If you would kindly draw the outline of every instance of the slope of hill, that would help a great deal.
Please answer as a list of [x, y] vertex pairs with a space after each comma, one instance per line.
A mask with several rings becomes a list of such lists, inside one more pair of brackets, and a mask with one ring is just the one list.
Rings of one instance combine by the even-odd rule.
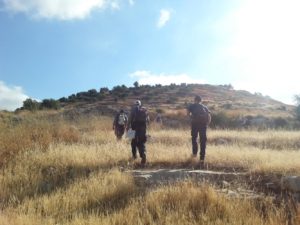
[[106, 115], [112, 115], [121, 108], [129, 110], [135, 100], [140, 99], [150, 112], [150, 116], [154, 119], [157, 113], [162, 114], [169, 123], [172, 120], [185, 120], [186, 110], [187, 105], [193, 102], [193, 98], [197, 94], [201, 96], [204, 102], [210, 109], [217, 120], [227, 120], [227, 125], [231, 125], [236, 126], [240, 124], [253, 123], [273, 124], [275, 119], [282, 125], [286, 125], [288, 120], [294, 117], [294, 106], [284, 104], [267, 96], [263, 96], [259, 93], [255, 94], [241, 90], [234, 90], [231, 85], [185, 84], [177, 85], [173, 84], [166, 86], [157, 85], [153, 86], [146, 85], [127, 88], [125, 85], [117, 86], [110, 90], [106, 88], [101, 88], [99, 92], [94, 89], [85, 92], [81, 92], [59, 99], [64, 112], [69, 115], [87, 113], [98, 113]]
[[[251, 94], [250, 92], [242, 90], [234, 90], [231, 85], [187, 84], [178, 85], [172, 84], [167, 86], [157, 85], [154, 86], [146, 85], [132, 87], [120, 86], [116, 86], [110, 90], [104, 87], [99, 90], [93, 89], [86, 91], [73, 94], [67, 97], [63, 97], [57, 100], [51, 99], [45, 99], [40, 103], [31, 99], [24, 101], [23, 106], [15, 111], [15, 114], [5, 111], [0, 111], [0, 119], [18, 121], [20, 117], [28, 114], [27, 110], [32, 111], [40, 111], [39, 115], [43, 115], [47, 117], [63, 116], [67, 118], [73, 119], [79, 116], [96, 115], [104, 115], [112, 117], [121, 109], [129, 112], [135, 100], [140, 99], [143, 105], [147, 107], [151, 119], [153, 122], [158, 114], [163, 118], [163, 125], [175, 127], [188, 125], [188, 119], [186, 115], [186, 109], [188, 105], [192, 103], [195, 95], [201, 95], [203, 102], [212, 111], [212, 120], [211, 127], [231, 128], [246, 127], [253, 126], [263, 128], [300, 128], [300, 123], [295, 118], [295, 106], [285, 104], [275, 100], [267, 96], [263, 96], [259, 93]], [[54, 111], [47, 109], [56, 109]]]

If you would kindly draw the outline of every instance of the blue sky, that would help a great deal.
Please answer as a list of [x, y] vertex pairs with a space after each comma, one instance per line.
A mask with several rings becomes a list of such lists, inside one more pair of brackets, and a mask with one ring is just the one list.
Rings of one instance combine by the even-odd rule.
[[142, 84], [195, 83], [224, 84], [232, 84], [235, 89], [242, 89], [263, 94], [286, 103], [293, 103], [293, 95], [299, 94], [300, 70], [300, 2], [295, 0], [165, 0], [25, 0], [0, 0], [0, 109], [12, 110], [22, 105], [22, 101], [28, 97], [40, 100], [47, 98], [58, 98], [82, 91], [124, 84], [131, 87], [135, 80]]

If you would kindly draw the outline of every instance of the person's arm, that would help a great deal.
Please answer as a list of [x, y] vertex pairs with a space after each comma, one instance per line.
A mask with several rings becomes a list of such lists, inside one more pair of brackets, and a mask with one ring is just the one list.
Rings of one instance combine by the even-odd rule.
[[187, 108], [187, 116], [190, 117], [191, 115], [191, 106], [190, 104]]
[[115, 129], [117, 121], [118, 115], [118, 114], [114, 117], [113, 126], [113, 131]]
[[148, 113], [147, 112], [146, 121], [147, 125], [150, 125], [150, 118]]
[[208, 116], [208, 120], [207, 125], [209, 125], [211, 121], [211, 113], [209, 109], [205, 106], [205, 110], [207, 110]]
[[128, 117], [125, 113], [125, 129], [127, 129], [128, 125]]
[[208, 122], [207, 124], [208, 126], [211, 122], [211, 114], [209, 110], [208, 117]]
[[134, 109], [131, 109], [128, 119], [128, 121], [126, 129], [128, 131], [131, 127], [131, 125], [133, 118]]

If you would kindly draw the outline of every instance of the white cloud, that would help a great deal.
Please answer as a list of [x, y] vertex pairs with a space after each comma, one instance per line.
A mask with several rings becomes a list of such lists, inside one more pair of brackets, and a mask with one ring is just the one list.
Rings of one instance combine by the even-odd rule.
[[164, 27], [166, 24], [171, 18], [171, 11], [169, 10], [163, 9], [161, 10], [160, 11], [160, 15], [157, 23], [157, 27], [160, 28]]
[[[82, 19], [86, 17], [90, 14], [92, 10], [97, 9], [104, 8], [106, 4], [107, 0], [3, 0], [5, 9], [8, 11], [16, 13], [24, 13], [28, 15], [32, 16], [36, 18], [42, 18], [63, 20], [78, 19]], [[112, 4], [111, 7], [116, 7], [116, 4]]]
[[129, 0], [129, 3], [132, 7], [135, 3], [134, 0]]
[[131, 74], [130, 73], [130, 77], [138, 79], [138, 83], [144, 85], [148, 84], [149, 85], [161, 84], [162, 85], [168, 85], [172, 83], [178, 84], [185, 83], [205, 83], [205, 81], [201, 79], [195, 79], [186, 74], [174, 74], [176, 75], [162, 73], [158, 74], [151, 73], [150, 71], [140, 70], [142, 71], [137, 71]]
[[118, 2], [114, 1], [110, 3], [111, 8], [114, 10], [119, 10], [120, 8], [120, 6]]
[[24, 92], [22, 88], [18, 86], [14, 86], [10, 87], [5, 84], [4, 82], [0, 81], [0, 110], [14, 110], [17, 108], [22, 106], [24, 100], [28, 98], [28, 97]]
[[285, 1], [277, 0], [244, 0], [240, 7], [236, 10], [230, 13], [226, 18], [222, 18], [222, 20], [217, 28], [219, 36], [223, 37], [223, 40], [230, 40], [225, 44], [222, 52], [217, 53], [217, 55], [223, 55], [223, 58], [230, 62], [227, 66], [235, 73], [239, 75], [233, 83], [235, 88], [243, 88], [252, 91], [260, 92], [271, 97], [287, 103], [292, 103], [294, 94], [299, 94], [300, 90], [297, 86], [300, 82], [300, 41], [300, 13], [300, 2], [297, 0], [289, 0]]

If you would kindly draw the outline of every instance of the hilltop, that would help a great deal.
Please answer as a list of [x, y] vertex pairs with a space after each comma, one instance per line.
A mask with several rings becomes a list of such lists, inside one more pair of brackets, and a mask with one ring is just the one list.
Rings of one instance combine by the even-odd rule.
[[60, 105], [66, 114], [98, 113], [106, 115], [112, 115], [121, 108], [128, 111], [136, 99], [140, 99], [150, 112], [150, 116], [154, 119], [157, 113], [161, 114], [169, 125], [176, 125], [176, 121], [181, 120], [186, 121], [186, 107], [193, 102], [193, 98], [197, 94], [202, 97], [203, 103], [207, 105], [214, 115], [213, 125], [218, 126], [237, 126], [254, 123], [266, 125], [279, 126], [284, 126], [288, 125], [288, 120], [294, 117], [294, 106], [288, 105], [258, 93], [253, 94], [247, 91], [241, 90], [234, 90], [231, 85], [188, 84], [177, 85], [173, 84], [165, 86], [159, 85], [152, 86], [148, 85], [139, 86], [136, 82], [134, 87], [116, 86], [110, 90], [107, 88], [102, 88], [98, 91], [94, 89], [89, 90], [85, 92], [81, 92], [65, 97], [59, 99]]
[[[140, 99], [143, 105], [147, 107], [151, 119], [153, 122], [158, 114], [163, 118], [163, 124], [169, 127], [187, 126], [189, 124], [186, 114], [186, 109], [189, 104], [193, 103], [193, 99], [196, 94], [201, 96], [204, 104], [208, 106], [212, 113], [212, 120], [211, 127], [228, 128], [254, 127], [267, 128], [300, 128], [299, 122], [295, 121], [295, 106], [288, 105], [258, 93], [253, 94], [247, 91], [241, 90], [236, 90], [230, 85], [189, 84], [184, 83], [179, 85], [172, 84], [164, 86], [160, 85], [151, 86], [149, 85], [139, 85], [136, 81], [133, 87], [127, 87], [123, 85], [116, 86], [111, 89], [103, 87], [98, 90], [92, 89], [72, 94], [67, 97], [62, 97], [57, 100], [51, 99], [45, 99], [40, 102], [30, 99], [24, 101], [23, 106], [15, 111], [16, 114], [21, 115], [26, 111], [41, 111], [47, 115], [52, 115], [56, 114], [51, 109], [55, 109], [58, 114], [71, 119], [81, 116], [96, 115], [94, 116], [105, 115], [111, 117], [122, 108], [128, 112], [136, 99]], [[3, 118], [7, 117], [8, 112], [2, 111], [0, 115]]]

